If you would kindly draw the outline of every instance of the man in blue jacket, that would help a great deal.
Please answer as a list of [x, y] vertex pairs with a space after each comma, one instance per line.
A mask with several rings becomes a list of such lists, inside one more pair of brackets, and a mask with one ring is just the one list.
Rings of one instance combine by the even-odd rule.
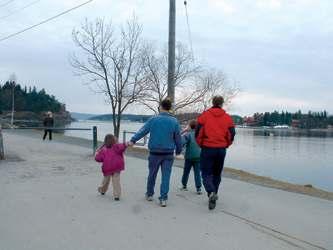
[[172, 167], [174, 159], [174, 151], [176, 151], [176, 155], [180, 155], [182, 148], [180, 130], [180, 126], [177, 120], [170, 112], [172, 105], [171, 99], [166, 98], [160, 104], [160, 113], [148, 120], [145, 124], [131, 139], [131, 143], [134, 144], [139, 140], [149, 133], [150, 133], [149, 144], [148, 142], [149, 156], [148, 161], [149, 173], [147, 183], [146, 199], [149, 201], [153, 201], [154, 190], [156, 178], [160, 167], [161, 167], [162, 177], [160, 189], [160, 195], [159, 200], [162, 207], [166, 207], [168, 196], [170, 179]]

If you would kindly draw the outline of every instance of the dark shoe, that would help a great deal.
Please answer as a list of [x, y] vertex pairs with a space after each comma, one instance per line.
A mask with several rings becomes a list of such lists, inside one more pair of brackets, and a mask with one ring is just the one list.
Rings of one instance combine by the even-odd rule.
[[103, 189], [100, 187], [99, 186], [98, 191], [101, 195], [105, 195], [105, 192], [100, 191]]
[[186, 186], [182, 186], [184, 187], [180, 188], [181, 191], [188, 191], [187, 187]]
[[208, 205], [209, 210], [211, 210], [215, 209], [216, 205], [216, 201], [218, 198], [216, 194], [215, 193], [211, 193], [209, 196], [209, 200]]
[[202, 192], [200, 188], [197, 189], [197, 194], [200, 195], [202, 194]]
[[120, 198], [119, 197], [115, 197], [114, 200], [116, 201], [120, 201]]

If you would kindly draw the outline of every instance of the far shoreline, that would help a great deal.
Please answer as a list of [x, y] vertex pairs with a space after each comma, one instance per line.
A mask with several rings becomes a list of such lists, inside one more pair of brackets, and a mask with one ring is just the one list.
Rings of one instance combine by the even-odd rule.
[[[224, 177], [232, 179], [266, 187], [271, 188], [297, 193], [314, 197], [328, 200], [333, 201], [333, 192], [326, 191], [315, 187], [310, 184], [305, 185], [295, 184], [283, 181], [278, 180], [268, 177], [264, 176], [260, 176], [252, 173], [230, 167], [225, 167], [223, 173]], [[57, 142], [91, 148], [91, 156], [92, 154], [92, 140], [75, 137], [67, 136], [60, 134], [54, 134], [54, 141]], [[34, 138], [41, 138], [42, 132], [35, 130], [14, 130], [6, 129], [3, 130], [4, 134], [9, 133], [13, 133]], [[143, 159], [147, 159], [148, 151], [147, 149], [140, 147], [136, 147], [128, 149], [126, 155]], [[179, 168], [183, 168], [183, 160], [177, 157], [175, 161], [174, 166]], [[99, 146], [103, 143], [99, 141]]]

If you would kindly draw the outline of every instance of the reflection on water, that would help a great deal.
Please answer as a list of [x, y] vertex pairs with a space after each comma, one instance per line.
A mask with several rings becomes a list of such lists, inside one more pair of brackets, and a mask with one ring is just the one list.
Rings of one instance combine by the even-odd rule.
[[[294, 183], [303, 184], [311, 184], [315, 186], [326, 190], [333, 191], [333, 143], [332, 132], [320, 131], [313, 131], [279, 130], [269, 130], [269, 134], [261, 130], [257, 130], [245, 128], [238, 128], [234, 144], [228, 150], [226, 161], [226, 165], [237, 169], [241, 169], [252, 173]], [[74, 122], [68, 127], [85, 128], [94, 126], [98, 126], [98, 139], [103, 140], [105, 133], [113, 133], [112, 123], [108, 122], [84, 121]], [[81, 137], [91, 139], [93, 133], [89, 131], [65, 131], [66, 135]], [[120, 130], [136, 131], [143, 125], [142, 123], [124, 122]]]
[[251, 172], [256, 174], [270, 177], [294, 183], [303, 184], [313, 184], [314, 186], [333, 191], [333, 184], [332, 180], [333, 174], [333, 137], [327, 137], [285, 136], [288, 131], [284, 131], [283, 136], [255, 136], [259, 133], [252, 130], [243, 128], [237, 130], [237, 134], [234, 145], [228, 151], [228, 156], [226, 162], [227, 166]]

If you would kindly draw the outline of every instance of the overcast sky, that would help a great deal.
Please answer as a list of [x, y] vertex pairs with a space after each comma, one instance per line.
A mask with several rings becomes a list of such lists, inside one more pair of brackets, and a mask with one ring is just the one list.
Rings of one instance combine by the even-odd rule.
[[[333, 69], [333, 2], [329, 0], [187, 0], [193, 41], [194, 55], [207, 65], [220, 69], [231, 79], [238, 82], [242, 91], [234, 101], [230, 112], [245, 115], [260, 112], [276, 110], [327, 110], [333, 114]], [[90, 91], [88, 87], [82, 84], [83, 80], [74, 76], [68, 61], [69, 55], [75, 51], [71, 36], [72, 29], [79, 26], [86, 16], [90, 19], [101, 17], [112, 20], [114, 24], [121, 24], [135, 12], [143, 26], [145, 38], [155, 41], [162, 45], [167, 42], [169, 0], [96, 0], [87, 5], [55, 20], [0, 43], [0, 80], [2, 84], [14, 71], [17, 76], [18, 82], [24, 85], [35, 85], [39, 89], [44, 88], [67, 105], [68, 110], [77, 112], [94, 113], [109, 113], [111, 108], [104, 104], [103, 97]], [[9, 0], [0, 0], [0, 39], [11, 34], [84, 2], [84, 0], [41, 0], [30, 7], [16, 13], [15, 11], [36, 0], [15, 0], [6, 5]], [[177, 0], [177, 40], [189, 45], [183, 1]], [[127, 112], [137, 112], [139, 110], [131, 109]]]

